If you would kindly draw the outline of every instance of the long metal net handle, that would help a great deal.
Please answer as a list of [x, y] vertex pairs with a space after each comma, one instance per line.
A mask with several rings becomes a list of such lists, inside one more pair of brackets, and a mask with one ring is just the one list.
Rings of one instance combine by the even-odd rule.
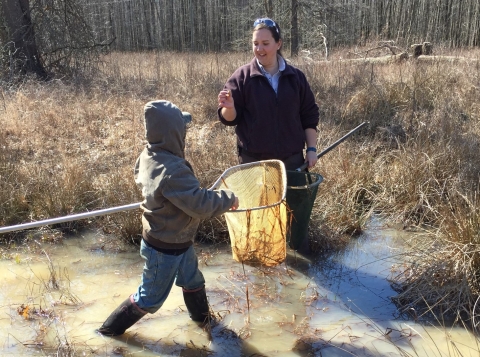
[[72, 221], [93, 217], [131, 210], [140, 208], [141, 202], [137, 203], [110, 208], [88, 212], [77, 214], [56, 218], [16, 225], [12, 226], [0, 227], [0, 234], [5, 233], [22, 230], [55, 224]]

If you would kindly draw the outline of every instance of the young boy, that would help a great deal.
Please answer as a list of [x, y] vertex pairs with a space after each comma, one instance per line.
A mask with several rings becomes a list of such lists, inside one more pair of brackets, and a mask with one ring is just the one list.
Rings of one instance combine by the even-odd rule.
[[145, 132], [148, 143], [136, 162], [135, 169], [135, 181], [141, 189], [144, 200], [142, 204], [143, 213], [142, 218], [143, 232], [140, 253], [145, 260], [141, 283], [136, 292], [116, 308], [97, 331], [103, 335], [112, 336], [121, 335], [147, 313], [154, 313], [163, 305], [174, 283], [183, 289], [184, 300], [191, 319], [203, 323], [210, 313], [206, 295], [204, 278], [198, 267], [198, 260], [193, 247], [194, 239], [200, 220], [220, 215], [230, 209], [234, 210], [238, 208], [238, 200], [232, 192], [225, 190], [210, 190], [201, 188], [190, 164], [184, 157], [186, 125], [191, 119], [191, 114], [182, 111], [168, 100], [151, 101], [145, 105]]

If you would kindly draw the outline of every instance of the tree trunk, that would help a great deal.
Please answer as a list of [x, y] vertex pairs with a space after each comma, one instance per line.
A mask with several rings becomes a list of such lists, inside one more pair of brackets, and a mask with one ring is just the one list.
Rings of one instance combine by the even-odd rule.
[[42, 78], [46, 78], [47, 74], [40, 60], [35, 40], [34, 28], [31, 20], [30, 11], [29, 0], [1, 0], [1, 9], [3, 13], [9, 43], [10, 59], [11, 61], [10, 66], [15, 72], [23, 74], [30, 73], [35, 73]]
[[298, 0], [292, 0], [291, 3], [291, 57], [294, 57], [298, 55], [299, 48], [299, 42], [298, 21]]
[[267, 17], [274, 19], [273, 8], [273, 1], [271, 0], [265, 0], [264, 3], [265, 10]]

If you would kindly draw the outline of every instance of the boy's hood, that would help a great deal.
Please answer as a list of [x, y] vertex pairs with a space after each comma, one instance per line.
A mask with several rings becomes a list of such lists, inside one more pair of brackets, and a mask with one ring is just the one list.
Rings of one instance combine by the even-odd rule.
[[185, 139], [186, 131], [186, 124], [191, 121], [191, 116], [188, 112], [183, 112], [176, 106], [170, 102], [165, 100], [150, 101], [144, 106], [145, 128], [145, 136], [148, 142], [147, 147], [152, 150], [161, 149], [166, 150], [177, 156], [184, 158]]

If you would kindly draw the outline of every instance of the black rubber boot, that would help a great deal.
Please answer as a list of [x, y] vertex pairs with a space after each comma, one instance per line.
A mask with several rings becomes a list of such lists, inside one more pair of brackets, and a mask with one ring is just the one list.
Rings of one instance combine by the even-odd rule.
[[205, 289], [203, 285], [202, 287], [194, 290], [187, 290], [183, 289], [183, 295], [185, 303], [191, 319], [194, 321], [203, 323], [207, 321], [211, 317]]
[[133, 296], [130, 296], [113, 311], [107, 319], [97, 331], [102, 334], [108, 336], [115, 336], [122, 335], [126, 330], [137, 322], [147, 313], [138, 307], [133, 301]]

